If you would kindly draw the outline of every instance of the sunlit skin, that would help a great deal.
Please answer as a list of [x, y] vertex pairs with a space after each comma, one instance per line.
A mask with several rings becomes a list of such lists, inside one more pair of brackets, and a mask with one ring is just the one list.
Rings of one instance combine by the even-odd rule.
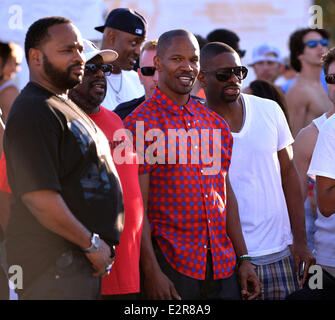
[[[69, 98], [74, 101], [77, 105], [87, 113], [93, 114], [99, 112], [99, 107], [105, 97], [107, 89], [106, 84], [106, 79], [102, 71], [98, 70], [95, 74], [86, 74], [85, 72], [82, 82], [75, 87], [69, 91]], [[98, 55], [87, 62], [99, 64], [103, 63], [103, 60], [101, 56]]]
[[199, 54], [200, 52], [198, 42], [194, 36], [177, 36], [172, 39], [171, 44], [166, 49], [161, 57], [157, 55], [154, 59], [155, 65], [159, 75], [158, 86], [162, 92], [164, 92], [168, 97], [182, 105], [186, 104], [188, 100], [195, 81], [199, 72]]
[[145, 40], [145, 38], [141, 36], [134, 35], [130, 33], [106, 27], [104, 33], [104, 37], [102, 47], [102, 49], [111, 49], [115, 50], [119, 54], [118, 59], [113, 62], [113, 74], [119, 74], [123, 70], [133, 70], [137, 60], [140, 55], [140, 49], [142, 44]]
[[[152, 96], [153, 92], [155, 88], [158, 84], [158, 74], [157, 70], [153, 76], [143, 76], [141, 73], [140, 69], [138, 69], [138, 73], [140, 80], [141, 84], [144, 86], [145, 92], [145, 98], [147, 99]], [[140, 59], [140, 67], [153, 67], [154, 63], [153, 59], [156, 54], [156, 50], [146, 50], [142, 52]]]
[[[39, 48], [31, 48], [29, 54], [30, 80], [36, 82], [50, 91], [57, 94], [64, 94], [71, 88], [82, 81], [82, 79], [84, 72], [84, 59], [82, 38], [78, 29], [72, 24], [65, 23], [51, 26], [48, 30], [50, 36], [47, 41], [42, 44]], [[69, 85], [68, 88], [61, 87], [61, 84], [56, 84], [52, 76], [45, 71], [45, 60], [46, 58], [56, 71], [57, 69], [59, 73], [68, 73], [68, 80], [74, 85]]]

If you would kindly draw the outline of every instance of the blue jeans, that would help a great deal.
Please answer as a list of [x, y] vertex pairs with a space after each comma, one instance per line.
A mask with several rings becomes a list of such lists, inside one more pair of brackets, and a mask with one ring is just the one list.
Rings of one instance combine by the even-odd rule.
[[63, 253], [51, 267], [42, 274], [27, 288], [23, 288], [22, 292], [17, 292], [19, 296], [19, 300], [95, 300], [100, 299], [101, 289], [101, 278], [92, 276], [93, 272], [94, 272], [90, 262], [83, 253], [78, 250], [70, 250]]

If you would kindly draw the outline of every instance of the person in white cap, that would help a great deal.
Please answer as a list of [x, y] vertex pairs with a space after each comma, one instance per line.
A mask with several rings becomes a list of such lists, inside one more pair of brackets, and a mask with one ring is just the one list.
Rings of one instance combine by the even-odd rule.
[[[9, 185], [12, 192], [11, 210], [5, 237], [8, 266], [17, 265], [21, 267], [23, 276], [21, 283], [15, 287], [20, 300], [99, 299], [101, 292], [101, 277], [107, 276], [114, 261], [115, 247], [119, 243], [124, 221], [123, 193], [120, 180], [111, 155], [108, 141], [103, 133], [85, 113], [68, 98], [68, 90], [76, 86], [82, 81], [84, 74], [95, 70], [110, 71], [105, 65], [85, 66], [82, 37], [78, 29], [68, 19], [61, 17], [48, 17], [37, 20], [29, 27], [25, 40], [25, 51], [30, 73], [30, 81], [15, 100], [7, 120], [4, 139], [4, 150], [6, 158]], [[94, 83], [90, 90], [101, 96], [102, 83]], [[115, 52], [102, 52], [101, 55], [109, 55], [113, 61], [117, 56]]]
[[249, 65], [253, 67], [255, 73], [258, 80], [265, 80], [274, 83], [277, 78], [281, 74], [283, 67], [280, 55], [280, 51], [275, 47], [265, 43], [261, 45], [254, 48], [252, 55], [252, 61]]

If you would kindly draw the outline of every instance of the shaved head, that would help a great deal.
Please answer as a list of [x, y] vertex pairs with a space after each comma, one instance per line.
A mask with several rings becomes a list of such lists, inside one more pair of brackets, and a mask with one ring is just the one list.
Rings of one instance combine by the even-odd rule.
[[160, 36], [158, 40], [157, 51], [157, 56], [162, 56], [166, 50], [171, 44], [173, 39], [176, 37], [187, 37], [192, 40], [194, 40], [198, 45], [198, 42], [195, 36], [190, 32], [184, 29], [177, 29], [169, 31], [168, 31], [164, 33]]
[[208, 66], [213, 58], [220, 54], [225, 53], [238, 54], [233, 48], [226, 44], [221, 42], [212, 42], [207, 44], [201, 49], [200, 56], [200, 64], [201, 70], [204, 69], [208, 68]]

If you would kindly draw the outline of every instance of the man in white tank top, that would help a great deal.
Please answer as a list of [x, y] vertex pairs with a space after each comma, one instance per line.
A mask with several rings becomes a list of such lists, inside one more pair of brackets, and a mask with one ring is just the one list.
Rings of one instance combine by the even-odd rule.
[[[319, 143], [319, 139], [324, 140], [323, 132], [332, 124], [327, 121], [335, 112], [335, 96], [334, 94], [335, 84], [328, 81], [333, 81], [335, 72], [335, 48], [332, 48], [323, 56], [324, 68], [328, 85], [328, 95], [333, 105], [331, 109], [320, 117], [316, 119], [299, 133], [295, 142], [295, 152], [296, 164], [299, 170], [302, 188], [305, 195], [307, 186], [306, 182], [308, 178], [307, 173], [307, 169], [310, 177], [315, 179], [317, 175], [317, 185], [319, 178], [331, 181], [326, 165], [330, 166], [327, 149]], [[318, 215], [315, 224], [316, 228], [315, 237], [315, 250], [316, 262], [332, 275], [335, 276], [335, 215], [331, 215], [335, 211], [335, 207], [326, 217], [318, 211]], [[319, 199], [322, 190], [319, 185], [317, 188], [317, 194]], [[324, 210], [317, 199], [322, 213]], [[332, 147], [328, 143], [329, 139], [326, 140], [328, 148]], [[329, 201], [334, 201], [326, 194]], [[334, 163], [334, 157], [331, 161]], [[323, 125], [327, 122], [327, 126]]]

